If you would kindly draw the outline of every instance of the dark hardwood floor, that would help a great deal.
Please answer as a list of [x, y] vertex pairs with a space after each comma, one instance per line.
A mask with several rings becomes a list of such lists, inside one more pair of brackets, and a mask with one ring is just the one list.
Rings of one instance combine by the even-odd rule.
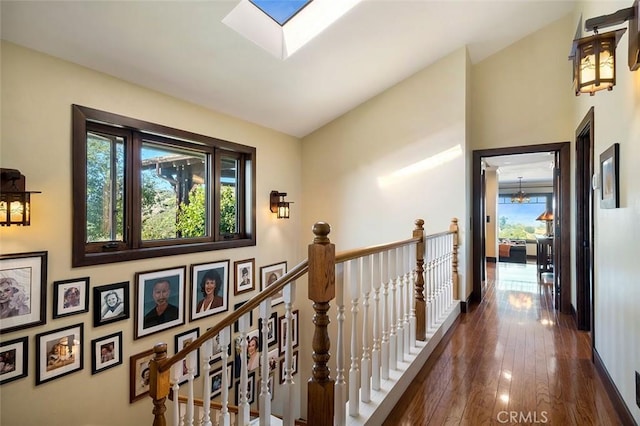
[[461, 315], [456, 324], [439, 345], [383, 425], [506, 425], [529, 424], [596, 426], [621, 425], [621, 421], [617, 415], [591, 360], [590, 334], [577, 330], [573, 317], [555, 311], [550, 287], [538, 285], [535, 265], [498, 263], [498, 267], [489, 267], [488, 293], [481, 304], [472, 306], [469, 312]]

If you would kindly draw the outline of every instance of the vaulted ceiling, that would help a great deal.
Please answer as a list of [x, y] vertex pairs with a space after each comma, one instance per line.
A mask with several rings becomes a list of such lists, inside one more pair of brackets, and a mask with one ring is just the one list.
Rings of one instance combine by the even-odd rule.
[[183, 1], [1, 1], [1, 5], [1, 34], [3, 39], [229, 115], [295, 136], [302, 137], [457, 49], [467, 45], [472, 63], [480, 61], [510, 44], [560, 18], [572, 10], [573, 1], [500, 1], [364, 0], [317, 37], [286, 60], [277, 59], [221, 22], [240, 0]]

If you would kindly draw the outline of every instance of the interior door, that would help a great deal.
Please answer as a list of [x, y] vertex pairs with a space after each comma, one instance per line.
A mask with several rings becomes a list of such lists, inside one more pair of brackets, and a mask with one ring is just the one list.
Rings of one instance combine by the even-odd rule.
[[593, 109], [591, 109], [576, 130], [576, 179], [575, 183], [576, 203], [576, 236], [575, 240], [576, 252], [576, 320], [578, 329], [587, 331], [591, 331], [592, 312], [593, 264], [593, 195], [591, 188], [591, 178], [593, 174], [594, 163], [592, 121], [593, 123]]

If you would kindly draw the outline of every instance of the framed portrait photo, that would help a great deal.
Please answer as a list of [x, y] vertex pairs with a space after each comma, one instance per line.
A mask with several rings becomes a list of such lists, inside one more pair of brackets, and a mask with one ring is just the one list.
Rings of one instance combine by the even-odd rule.
[[[280, 335], [279, 344], [280, 353], [282, 356], [285, 352], [286, 346], [286, 341], [289, 331], [287, 325], [286, 317], [282, 315], [279, 319], [280, 325], [279, 331]], [[292, 348], [296, 348], [299, 344], [299, 330], [298, 323], [299, 311], [294, 309], [291, 316], [292, 332], [291, 337]]]
[[92, 375], [116, 366], [122, 364], [122, 356], [123, 352], [122, 347], [122, 332], [118, 332], [113, 334], [92, 340], [91, 348], [92, 350]]
[[44, 324], [46, 323], [47, 260], [47, 251], [27, 253], [0, 255], [0, 334]]
[[248, 259], [234, 262], [234, 294], [236, 295], [255, 290], [255, 259]]
[[136, 273], [135, 283], [136, 287], [135, 322], [134, 338], [136, 339], [178, 326], [185, 323], [185, 278], [186, 266], [140, 273]]
[[[291, 377], [298, 373], [298, 351], [294, 351], [292, 355], [291, 362]], [[284, 359], [281, 359], [280, 364], [280, 384], [284, 384], [286, 377], [286, 363]]]
[[[223, 375], [223, 371], [222, 367], [220, 367], [210, 373], [211, 399], [216, 397], [221, 394], [222, 390]], [[225, 370], [227, 377], [227, 388], [231, 389], [233, 385], [233, 362], [229, 362], [226, 367]]]
[[26, 336], [21, 338], [5, 342], [0, 343], [0, 385], [28, 376], [28, 337]]
[[270, 316], [267, 321], [267, 327], [268, 329], [266, 337], [263, 333], [262, 319], [260, 317], [258, 323], [258, 327], [260, 334], [260, 340], [262, 341], [263, 337], [267, 339], [268, 346], [270, 347], [278, 343], [278, 332], [277, 334], [278, 327], [277, 316], [277, 312], [273, 312]]
[[85, 312], [88, 312], [89, 300], [89, 277], [80, 278], [53, 282], [54, 297], [53, 304], [53, 319]]
[[[255, 401], [255, 384], [256, 376], [255, 371], [248, 374], [247, 389], [247, 401], [250, 405]], [[240, 406], [240, 381], [236, 381], [235, 392], [235, 404]]]
[[42, 333], [36, 335], [36, 386], [83, 369], [83, 351], [84, 343], [83, 338], [84, 326], [83, 322], [72, 326]]
[[619, 208], [619, 144], [615, 143], [600, 155], [601, 192], [600, 207], [608, 209], [615, 208]]
[[[179, 385], [187, 381], [189, 377], [189, 370], [192, 369], [193, 371], [194, 378], [199, 376], [199, 372], [200, 356], [199, 357], [200, 349], [191, 352], [182, 360], [180, 374], [178, 381]], [[182, 333], [175, 336], [175, 353], [177, 353], [189, 344], [199, 337], [199, 327]]]
[[150, 349], [143, 352], [130, 356], [130, 404], [145, 397], [149, 392], [149, 374], [150, 376], [149, 363], [154, 355], [153, 349]]
[[191, 321], [209, 316], [218, 313], [228, 311], [229, 291], [229, 260], [225, 260], [212, 263], [200, 264], [191, 266]]
[[130, 299], [129, 294], [130, 283], [127, 281], [118, 283], [110, 284], [93, 288], [93, 321], [94, 327], [100, 326], [130, 318]]
[[[263, 291], [272, 284], [278, 279], [282, 277], [287, 271], [287, 261], [261, 267], [261, 291]], [[277, 294], [272, 297], [272, 307], [284, 302], [282, 292], [278, 292]]]

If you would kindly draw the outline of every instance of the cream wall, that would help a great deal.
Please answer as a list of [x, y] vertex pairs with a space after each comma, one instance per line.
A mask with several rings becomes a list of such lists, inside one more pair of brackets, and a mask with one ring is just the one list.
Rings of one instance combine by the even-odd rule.
[[[133, 318], [97, 328], [92, 327], [92, 312], [52, 320], [53, 281], [89, 276], [91, 287], [130, 280], [132, 296], [134, 273], [183, 265], [230, 259], [232, 269], [234, 261], [250, 258], [256, 258], [256, 277], [258, 281], [259, 267], [286, 260], [290, 268], [299, 261], [298, 232], [302, 219], [294, 204], [291, 220], [278, 220], [268, 211], [269, 190], [276, 189], [288, 192], [292, 200], [301, 200], [301, 147], [298, 139], [234, 119], [119, 80], [6, 42], [2, 42], [1, 59], [1, 125], [0, 165], [5, 168], [18, 168], [27, 178], [27, 189], [43, 191], [33, 197], [33, 218], [31, 227], [0, 227], [0, 254], [47, 250], [49, 263], [46, 325], [2, 335], [3, 341], [29, 335], [29, 377], [1, 386], [0, 423], [4, 426], [45, 424], [52, 425], [105, 425], [150, 424], [152, 404], [148, 398], [129, 405], [129, 356], [147, 350], [160, 341], [168, 342], [170, 354], [174, 349], [174, 334], [197, 327], [204, 332], [210, 323], [203, 319], [156, 335], [133, 341]], [[81, 268], [71, 268], [71, 210], [72, 206], [71, 143], [71, 107], [73, 103], [257, 147], [257, 246]], [[84, 322], [84, 369], [35, 387], [35, 334]], [[91, 376], [90, 340], [121, 330], [123, 334], [124, 364]], [[248, 299], [249, 293], [230, 300], [229, 305]]]
[[[614, 143], [620, 143], [620, 209], [601, 209], [599, 204], [600, 190], [595, 192], [594, 218], [595, 224], [594, 249], [594, 315], [595, 347], [636, 422], [640, 424], [640, 410], [635, 402], [635, 391], [634, 372], [640, 372], [640, 311], [637, 306], [640, 296], [638, 252], [640, 208], [640, 171], [638, 164], [640, 153], [640, 71], [630, 72], [627, 64], [628, 30], [616, 48], [617, 83], [612, 92], [599, 92], [592, 96], [574, 97], [575, 111], [572, 123], [574, 128], [578, 126], [590, 108], [594, 108], [594, 150], [596, 170], [598, 166], [600, 154]], [[608, 2], [583, 2], [576, 15], [575, 23], [581, 11], [584, 19], [611, 13], [630, 6], [630, 1], [612, 1]], [[606, 29], [628, 28], [627, 24]]]
[[485, 229], [485, 246], [486, 256], [495, 258], [497, 261], [498, 255], [498, 220], [499, 220], [497, 208], [498, 186], [498, 178], [495, 168], [487, 168], [485, 171], [485, 215], [491, 219], [489, 223], [484, 219]]
[[[332, 227], [330, 237], [339, 251], [411, 237], [415, 219], [423, 217], [427, 234], [448, 229], [452, 216], [461, 219], [462, 243], [466, 244], [467, 237], [464, 218], [466, 205], [465, 190], [466, 113], [465, 109], [466, 71], [466, 49], [460, 49], [435, 64], [419, 72], [363, 104], [303, 139], [303, 224], [326, 220]], [[465, 271], [466, 259], [461, 259], [460, 270]], [[303, 241], [310, 240], [303, 234]]]

